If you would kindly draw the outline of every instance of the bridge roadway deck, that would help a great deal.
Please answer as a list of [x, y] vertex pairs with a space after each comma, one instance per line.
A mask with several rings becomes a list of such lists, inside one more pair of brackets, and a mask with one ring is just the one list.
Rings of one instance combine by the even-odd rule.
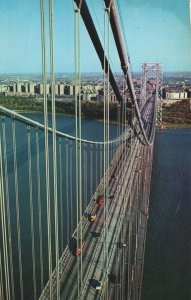
[[[73, 256], [70, 252], [67, 246], [59, 262], [61, 293], [61, 300], [84, 299], [101, 299], [108, 288], [108, 275], [111, 270], [115, 256], [117, 244], [119, 240], [124, 216], [126, 212], [127, 208], [131, 206], [129, 202], [132, 186], [135, 179], [135, 173], [138, 163], [138, 158], [141, 152], [144, 147], [137, 138], [130, 142], [130, 135], [126, 138], [128, 145], [124, 142], [119, 149], [114, 158], [111, 164], [108, 172], [109, 176], [109, 194], [113, 194], [113, 199], [106, 198], [104, 207], [98, 207], [95, 200], [97, 196], [104, 193], [103, 185], [104, 179], [102, 179], [98, 187], [89, 204], [78, 228], [82, 227], [82, 236], [84, 243], [82, 258]], [[151, 132], [151, 121], [154, 112], [153, 107], [153, 96], [147, 103], [143, 111], [143, 115], [148, 125], [146, 129], [147, 133]], [[143, 257], [145, 235], [145, 231], [141, 231], [141, 227], [145, 229], [146, 216], [142, 215], [140, 221], [141, 225], [139, 231], [141, 237], [139, 243], [142, 243], [142, 250], [135, 252], [137, 262], [141, 261]], [[52, 280], [52, 288], [53, 298], [56, 299], [56, 272], [54, 271], [41, 296], [40, 299], [49, 299], [49, 289], [50, 283]], [[140, 285], [140, 280], [138, 277], [142, 271], [142, 265], [136, 263], [132, 276], [135, 283], [133, 290], [137, 290], [136, 285]], [[91, 286], [89, 281], [92, 277], [102, 281], [103, 285], [102, 290], [98, 292]], [[86, 216], [86, 212], [92, 212], [97, 214], [97, 220], [93, 223], [89, 223]], [[97, 239], [93, 238], [91, 232], [99, 232], [101, 236]], [[117, 180], [110, 177], [114, 174], [117, 175]], [[72, 236], [77, 237], [77, 229]], [[82, 274], [82, 280], [80, 279], [79, 274]], [[104, 215], [108, 221], [104, 221]]]
[[[83, 269], [83, 281], [81, 295], [80, 299], [99, 299], [104, 291], [104, 285], [101, 293], [96, 292], [94, 288], [90, 286], [89, 280], [92, 278], [95, 278], [102, 281], [106, 285], [108, 278], [109, 271], [110, 271], [112, 266], [116, 248], [119, 240], [119, 236], [121, 229], [124, 214], [126, 210], [127, 206], [132, 183], [132, 179], [130, 175], [132, 171], [132, 168], [135, 162], [133, 157], [131, 158], [124, 169], [124, 175], [120, 174], [123, 178], [119, 185], [115, 182], [112, 188], [114, 196], [115, 197], [112, 201], [108, 207], [108, 213], [107, 228], [105, 231], [103, 225], [104, 225], [103, 212], [99, 221], [99, 227], [102, 226], [101, 232], [102, 234], [99, 241], [97, 243], [93, 243], [90, 234], [89, 237], [89, 243], [90, 245], [87, 249], [84, 254]], [[78, 295], [76, 289], [69, 290], [69, 295], [66, 290], [62, 293], [62, 299], [77, 299]], [[71, 272], [67, 282], [67, 286], [73, 286], [75, 281], [76, 277], [72, 278]], [[134, 155], [135, 157], [138, 149], [138, 142], [136, 142], [134, 146], [135, 147]], [[76, 269], [74, 272], [76, 273]]]
[[[112, 163], [109, 174], [115, 174], [121, 180], [110, 179], [109, 193], [113, 194], [114, 199], [107, 198], [106, 206], [105, 208], [101, 207], [98, 208], [94, 201], [89, 205], [88, 210], [94, 210], [97, 214], [97, 221], [94, 223], [89, 223], [85, 217], [83, 217], [83, 239], [85, 243], [84, 245], [82, 261], [83, 261], [82, 271], [83, 277], [83, 281], [81, 285], [81, 298], [88, 299], [95, 299], [99, 294], [95, 293], [94, 289], [89, 286], [89, 279], [94, 277], [105, 282], [107, 279], [108, 269], [106, 273], [102, 270], [107, 266], [111, 267], [115, 253], [117, 241], [118, 241], [124, 214], [126, 210], [132, 183], [133, 182], [132, 169], [136, 168], [136, 156], [138, 156], [139, 144], [138, 140], [136, 138], [134, 142], [125, 147], [125, 143], [123, 143], [121, 149], [116, 155], [115, 159]], [[77, 299], [78, 293], [78, 289], [77, 285], [78, 279], [77, 270], [79, 270], [79, 257], [73, 257], [68, 248], [60, 260], [60, 269], [61, 295], [61, 299]], [[48, 283], [40, 298], [41, 299], [49, 299], [49, 290]], [[100, 232], [101, 235], [98, 241], [94, 239], [91, 234], [92, 231]], [[55, 294], [56, 284], [54, 271], [52, 278], [53, 294]], [[99, 194], [103, 194], [103, 182], [101, 182], [96, 193]], [[107, 216], [107, 224], [104, 223], [104, 209]], [[126, 164], [124, 164], [124, 159], [126, 159]], [[128, 153], [124, 153], [125, 150]]]

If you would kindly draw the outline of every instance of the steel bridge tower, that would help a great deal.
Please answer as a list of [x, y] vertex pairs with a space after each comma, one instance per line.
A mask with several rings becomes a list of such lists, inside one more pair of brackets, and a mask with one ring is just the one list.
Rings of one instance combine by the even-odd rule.
[[153, 80], [155, 84], [156, 95], [158, 95], [157, 99], [156, 108], [156, 125], [157, 127], [161, 127], [162, 123], [162, 94], [159, 86], [161, 86], [163, 79], [163, 75], [162, 64], [160, 63], [147, 62], [142, 65], [142, 76], [141, 80], [142, 80], [141, 100], [141, 104], [144, 104], [148, 96], [149, 91], [148, 93], [147, 89], [149, 81], [147, 80]]

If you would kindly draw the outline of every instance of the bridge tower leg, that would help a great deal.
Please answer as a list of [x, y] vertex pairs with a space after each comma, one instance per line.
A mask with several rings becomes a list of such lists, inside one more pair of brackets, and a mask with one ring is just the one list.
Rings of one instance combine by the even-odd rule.
[[146, 100], [147, 96], [147, 64], [145, 63], [143, 64], [142, 65], [142, 69], [141, 84], [141, 96], [140, 96], [142, 104], [144, 104]]
[[159, 88], [162, 83], [163, 78], [162, 65], [163, 64], [157, 63], [147, 63], [149, 62], [142, 64], [142, 82], [141, 99], [143, 103], [145, 102], [148, 96], [147, 93], [147, 80], [149, 77], [151, 81], [152, 80], [155, 85], [156, 99], [156, 121], [157, 127], [161, 127], [162, 125], [162, 98], [160, 88]]
[[163, 101], [159, 100], [157, 102], [157, 107], [156, 114], [157, 114], [156, 118], [157, 118], [156, 122], [156, 126], [160, 128], [162, 128], [162, 102]]

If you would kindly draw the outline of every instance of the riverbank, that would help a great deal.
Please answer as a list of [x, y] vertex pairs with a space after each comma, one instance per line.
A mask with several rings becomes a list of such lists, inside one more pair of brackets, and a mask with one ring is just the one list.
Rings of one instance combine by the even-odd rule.
[[170, 123], [164, 122], [161, 128], [159, 129], [182, 129], [191, 128], [191, 124], [182, 123], [180, 124]]
[[[44, 105], [42, 101], [38, 101], [35, 97], [27, 97], [29, 98], [24, 97], [6, 96], [0, 93], [0, 105], [1, 105], [8, 109], [13, 110], [19, 113], [43, 113], [44, 109]], [[104, 120], [104, 102], [81, 102], [81, 115], [84, 119], [95, 120]], [[75, 115], [76, 109], [75, 102], [65, 102], [55, 101], [55, 109], [57, 114]], [[109, 108], [110, 121], [115, 123], [118, 119], [118, 108], [117, 110], [118, 105], [115, 103], [110, 103]], [[51, 115], [52, 108], [52, 104], [51, 100], [47, 100], [47, 110]]]
[[190, 101], [188, 100], [183, 100], [180, 102], [174, 102], [176, 103], [169, 105], [171, 106], [163, 105], [162, 115], [162, 118], [163, 128], [175, 129], [182, 128], [191, 128], [191, 112]]
[[[182, 129], [191, 128], [191, 124], [183, 123], [178, 123], [180, 124], [173, 123], [163, 122], [162, 127], [158, 129]], [[15, 110], [16, 113], [27, 115], [25, 114], [34, 114], [43, 115], [44, 112], [42, 111], [19, 110]], [[75, 117], [75, 115], [67, 113], [61, 112], [57, 112], [56, 115], [60, 116], [64, 116]], [[117, 121], [110, 121], [110, 125], [111, 124], [119, 125]], [[103, 122], [103, 119], [91, 119], [95, 121]], [[88, 120], [89, 118], [82, 116], [83, 121], [84, 120]], [[49, 115], [51, 115], [51, 112], [49, 112]]]

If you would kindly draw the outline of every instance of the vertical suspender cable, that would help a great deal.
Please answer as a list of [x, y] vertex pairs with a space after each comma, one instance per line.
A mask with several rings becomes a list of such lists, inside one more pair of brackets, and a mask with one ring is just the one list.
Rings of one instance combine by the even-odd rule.
[[[59, 183], [60, 199], [60, 232], [61, 236], [60, 240], [61, 248], [61, 254], [63, 250], [63, 238], [64, 234], [63, 229], [64, 225], [63, 224], [63, 191], [63, 182], [62, 165], [62, 140], [60, 136], [59, 141]], [[68, 217], [69, 219], [69, 215], [68, 213]]]
[[73, 217], [73, 152], [72, 141], [70, 141], [69, 145], [69, 149], [70, 157], [69, 155], [70, 171], [70, 235], [71, 235], [74, 229], [73, 226], [74, 222]]
[[[77, 141], [78, 135], [78, 105], [77, 90], [79, 86], [79, 84], [78, 79], [79, 81], [78, 74], [78, 64], [77, 59], [78, 49], [77, 30], [76, 14], [78, 13], [78, 9], [77, 11], [74, 7], [74, 50], [75, 70], [75, 123], [76, 143], [75, 147], [76, 171], [76, 211], [77, 231], [77, 247], [79, 247], [79, 232], [78, 228], [79, 216], [79, 176], [78, 178], [79, 173], [78, 154], [78, 139]], [[78, 299], [80, 295], [80, 276], [79, 272], [80, 272], [79, 258], [77, 258], [77, 276], [78, 294]], [[73, 2], [73, 8], [75, 5], [73, 0]], [[79, 97], [80, 99], [80, 94]]]
[[69, 240], [69, 226], [71, 219], [70, 221], [69, 208], [69, 182], [70, 182], [68, 177], [69, 173], [69, 143], [67, 142], [69, 142], [67, 139], [66, 144], [66, 208], [67, 216], [66, 214], [67, 222], [66, 231], [67, 241], [68, 244]]
[[44, 123], [45, 129], [44, 127], [45, 139], [45, 158], [46, 190], [46, 195], [47, 213], [47, 217], [48, 249], [48, 257], [49, 277], [49, 296], [50, 300], [52, 299], [52, 256], [51, 235], [51, 225], [50, 204], [50, 188], [49, 167], [49, 158], [48, 137], [48, 119], [47, 98], [47, 86], [46, 65], [46, 49], [45, 28], [45, 13], [44, 0], [40, 0], [41, 8], [41, 32], [42, 54], [42, 63], [43, 83], [44, 105]]
[[36, 168], [37, 184], [38, 188], [37, 192], [38, 196], [38, 217], [39, 215], [38, 222], [39, 238], [39, 242], [40, 260], [40, 282], [41, 290], [43, 290], [44, 284], [44, 279], [43, 260], [43, 250], [42, 243], [43, 245], [42, 238], [42, 216], [41, 197], [41, 181], [40, 170], [40, 166], [39, 147], [39, 132], [37, 127], [36, 130], [36, 137], [35, 135], [36, 143]]
[[[108, 144], [109, 138], [109, 109], [110, 91], [109, 78], [110, 74], [109, 70], [111, 69], [109, 68], [110, 52], [110, 4], [109, 7], [105, 8], [104, 11], [104, 53], [106, 53], [106, 48], [107, 50], [108, 58], [108, 62], [107, 71], [106, 69], [106, 65], [105, 54], [104, 57], [104, 198], [106, 199], [108, 192], [108, 187], [109, 175], [108, 171], [109, 163], [109, 142]], [[104, 251], [103, 255], [104, 257], [105, 265], [104, 267], [106, 271], [106, 276], [107, 278], [108, 268], [108, 263], [109, 265], [108, 258], [109, 260], [108, 253], [107, 235], [108, 229], [108, 205], [106, 201], [104, 203], [104, 237], [105, 235]], [[106, 293], [106, 300], [108, 297], [108, 286], [107, 284]], [[107, 75], [107, 80], [106, 82], [105, 75], [106, 73]], [[106, 16], [107, 18], [107, 23], [106, 20]], [[106, 42], [107, 40], [107, 44], [106, 46]]]
[[[130, 210], [129, 224], [128, 239], [128, 299], [132, 299], [130, 298], [131, 296], [131, 275], [132, 277], [131, 268], [131, 263], [132, 265], [131, 259], [132, 261], [131, 254], [131, 243], [132, 227], [131, 216], [132, 212], [131, 211], [131, 207]], [[131, 202], [131, 193], [130, 195], [130, 204]]]
[[28, 126], [27, 130], [27, 134], [28, 156], [28, 169], [29, 187], [29, 191], [30, 207], [31, 225], [31, 231], [32, 249], [32, 262], [33, 278], [33, 282], [34, 296], [33, 294], [34, 300], [36, 300], [36, 268], [35, 255], [35, 251], [34, 232], [34, 219], [33, 200], [33, 188], [32, 173], [31, 154], [31, 138], [30, 127]]
[[[104, 61], [103, 80], [103, 85], [104, 108], [104, 134], [103, 153], [103, 174], [104, 178], [103, 183], [103, 190], [105, 200], [106, 198], [106, 74], [106, 62], [105, 58], [106, 46], [106, 12], [104, 7]], [[106, 272], [105, 276], [106, 275], [107, 277], [107, 269], [105, 265], [106, 254], [107, 250], [106, 249], [107, 245], [106, 244], [106, 240], [103, 240], [103, 268]], [[104, 201], [104, 229], [103, 227], [104, 233], [104, 238], [106, 235], [106, 201]]]
[[94, 148], [95, 158], [95, 185], [97, 188], [98, 184], [98, 169], [99, 171], [98, 166], [98, 145], [96, 144]]
[[[77, 217], [77, 222], [78, 226], [77, 235], [77, 247], [82, 247], [82, 226], [81, 222], [82, 212], [82, 157], [81, 134], [81, 88], [80, 65], [80, 12], [82, 4], [82, 0], [80, 0], [79, 8], [75, 10], [75, 5], [73, 0], [74, 14], [74, 45], [75, 67], [75, 104], [76, 124], [76, 195]], [[82, 286], [80, 282], [82, 283], [82, 250], [80, 256], [77, 261], [78, 267], [78, 298], [80, 295]], [[77, 15], [77, 23], [76, 20], [76, 13]], [[78, 91], [78, 97], [76, 96]]]
[[90, 144], [90, 195], [92, 198], [93, 192], [93, 172], [94, 174], [93, 169], [93, 146], [94, 145]]
[[58, 205], [57, 184], [57, 156], [56, 135], [56, 123], [55, 102], [55, 85], [54, 64], [54, 42], [53, 21], [53, 0], [49, 0], [49, 20], [50, 42], [50, 63], [51, 85], [51, 89], [52, 111], [52, 130], [53, 152], [53, 183], [54, 207], [55, 237], [55, 246], [56, 268], [56, 294], [57, 300], [61, 299], [60, 298], [60, 291], [59, 270], [59, 249], [58, 228]]
[[[108, 185], [109, 181], [109, 172], [108, 174], [109, 168], [108, 170], [109, 166], [109, 136], [110, 116], [109, 112], [110, 106], [110, 83], [109, 79], [110, 73], [110, 68], [108, 67], [107, 79], [107, 99], [106, 118], [106, 198], [109, 193], [109, 189]], [[107, 41], [108, 61], [108, 65], [109, 67], [110, 63], [110, 7], [108, 7], [107, 26]], [[109, 252], [107, 240], [108, 226], [108, 202], [106, 202], [106, 264], [107, 272], [108, 274], [109, 266], [109, 255], [108, 250]], [[109, 297], [109, 294], [108, 285], [107, 283], [106, 294], [106, 299], [110, 298]]]
[[10, 263], [10, 267], [11, 285], [11, 299], [14, 300], [15, 298], [14, 281], [14, 277], [13, 258], [13, 253], [12, 240], [11, 225], [10, 206], [9, 187], [8, 171], [7, 160], [7, 150], [6, 143], [7, 143], [6, 139], [5, 120], [5, 116], [3, 116], [2, 119], [2, 130], [3, 148], [3, 157], [4, 165], [5, 171], [4, 169], [5, 175], [5, 185], [6, 191], [7, 213], [8, 231], [9, 252]]
[[[122, 279], [121, 292], [121, 299], [123, 300], [124, 298], [124, 280], [122, 280], [125, 276], [125, 263], [126, 259], [125, 254], [125, 248], [123, 248], [122, 257], [122, 263], [120, 275], [121, 281]], [[124, 115], [124, 124], [125, 122], [124, 128], [124, 132], [127, 132], [126, 112], [126, 98], [125, 100], [126, 94], [126, 82], [124, 76], [123, 79], [123, 102], [125, 106]], [[125, 149], [124, 154], [124, 164], [126, 164], [128, 155], [127, 138], [126, 134], [125, 133], [124, 140]], [[122, 232], [122, 236], [124, 240], [126, 236], [126, 231], [127, 231], [125, 222], [126, 218], [125, 215], [125, 211], [123, 215]], [[127, 202], [127, 199], [126, 200]]]
[[3, 282], [2, 267], [2, 260], [1, 251], [1, 247], [0, 250], [0, 299], [4, 300], [4, 291]]
[[9, 270], [8, 251], [8, 247], [7, 243], [8, 243], [7, 239], [6, 212], [6, 208], [4, 190], [4, 177], [3, 173], [2, 156], [2, 141], [0, 137], [0, 210], [2, 234], [2, 238], [3, 242], [2, 244], [3, 248], [4, 266], [5, 282], [6, 296], [7, 300], [10, 300], [10, 285]]
[[20, 294], [21, 300], [25, 299], [24, 298], [23, 289], [23, 278], [22, 259], [21, 238], [20, 225], [20, 214], [19, 203], [18, 184], [18, 179], [17, 162], [16, 143], [16, 136], [15, 125], [15, 121], [16, 120], [12, 119], [12, 125], [13, 143], [13, 147], [14, 165], [14, 181], [15, 187], [16, 213], [17, 232], [17, 241], [19, 260], [19, 271], [20, 289]]
[[87, 148], [85, 143], [84, 142], [83, 148], [84, 152], [83, 150], [84, 156], [83, 164], [84, 172], [83, 178], [84, 180], [83, 179], [84, 191], [83, 196], [84, 202], [84, 207], [87, 207], [88, 203], [87, 205], [87, 185], [88, 187], [87, 182]]
[[100, 144], [100, 148], [99, 155], [100, 167], [99, 165], [100, 168], [99, 179], [100, 181], [103, 175], [103, 146], [104, 145]]
[[[82, 2], [82, 0], [81, 0], [78, 12], [78, 52], [77, 57], [78, 71], [78, 75], [79, 95], [79, 154], [78, 158], [79, 166], [79, 207], [80, 227], [80, 247], [82, 247], [82, 242], [83, 244], [82, 237], [83, 239], [82, 232], [83, 234], [82, 229], [82, 146], [81, 137], [82, 139], [81, 132], [82, 132], [81, 129], [81, 83], [80, 56], [81, 45], [80, 44], [81, 40], [80, 39], [80, 30], [81, 32], [80, 23], [80, 13]], [[82, 287], [83, 271], [83, 267], [82, 252], [81, 250], [80, 257], [80, 279], [81, 285], [80, 294], [81, 292]]]
[[89, 176], [88, 175], [88, 158], [87, 160], [88, 154], [88, 149], [89, 149], [87, 144], [84, 144], [85, 150], [85, 159], [84, 163], [85, 175], [85, 180], [84, 178], [85, 182], [85, 204], [87, 208], [88, 202], [88, 186], [89, 188], [88, 180]]

